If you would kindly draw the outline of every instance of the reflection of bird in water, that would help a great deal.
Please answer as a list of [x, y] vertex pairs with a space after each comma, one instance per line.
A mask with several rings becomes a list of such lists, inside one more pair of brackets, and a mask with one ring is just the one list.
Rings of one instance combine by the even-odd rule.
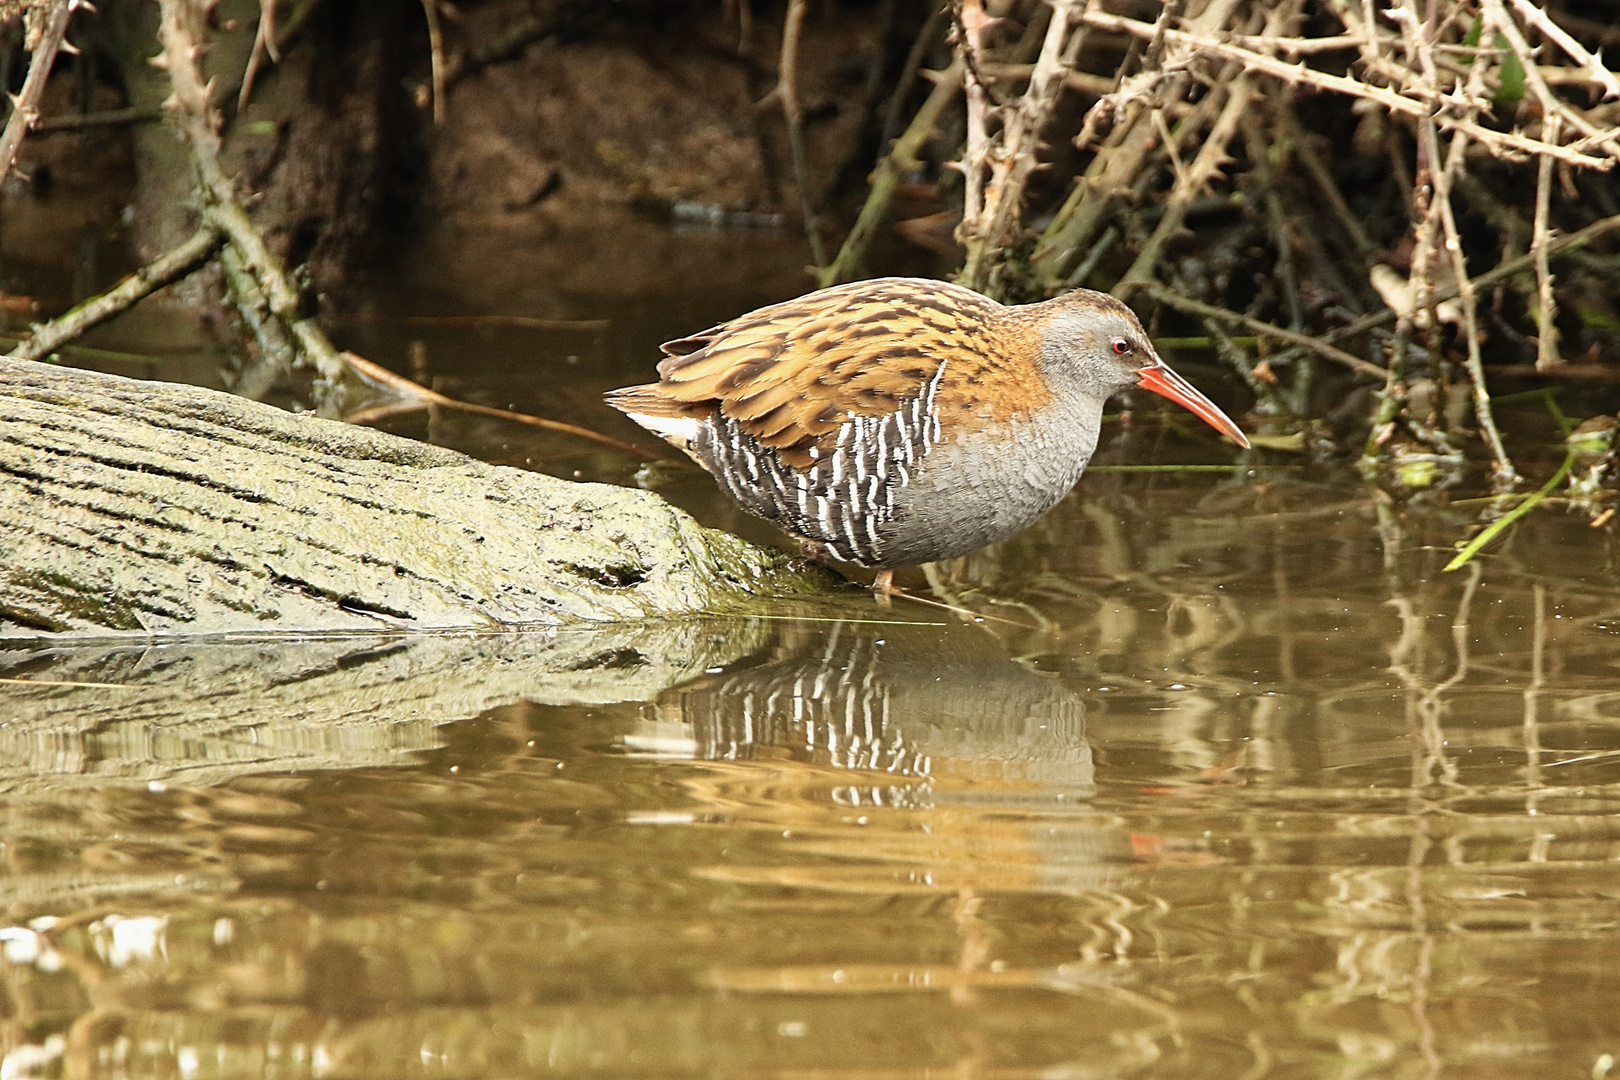
[[[1100, 887], [1114, 866], [1132, 859], [1129, 839], [1112, 816], [1089, 806], [1096, 788], [1081, 699], [1060, 679], [1043, 676], [1009, 659], [990, 635], [964, 625], [788, 622], [758, 664], [696, 679], [659, 695], [653, 718], [622, 737], [628, 752], [711, 760], [717, 765], [687, 775], [683, 782], [696, 804], [717, 807], [731, 823], [740, 815], [792, 832], [791, 844], [764, 864], [710, 866], [693, 872], [730, 881], [754, 881], [787, 887], [891, 895], [897, 890], [947, 894], [962, 888], [1081, 890]], [[853, 817], [828, 814], [829, 802]]]
[[1046, 514], [1075, 485], [1097, 445], [1104, 401], [1125, 388], [1139, 386], [1181, 404], [1242, 446], [1249, 445], [1233, 421], [1159, 359], [1134, 312], [1109, 296], [1081, 289], [1042, 303], [1009, 308], [963, 287], [924, 279], [886, 278], [830, 288], [746, 314], [693, 336], [664, 344], [659, 383], [613, 390], [608, 402], [694, 457], [744, 509], [800, 537], [815, 554], [880, 569], [877, 588], [887, 591], [893, 568], [960, 556], [1016, 533]]
[[[684, 744], [692, 756], [707, 759], [749, 758], [776, 747], [843, 768], [888, 772], [896, 777], [1008, 781], [1005, 788], [985, 784], [983, 795], [1014, 794], [1035, 785], [1088, 795], [1093, 787], [1090, 750], [1084, 738], [1083, 707], [1079, 697], [1059, 680], [1040, 676], [1006, 658], [992, 638], [970, 628], [853, 623], [788, 623], [764, 663], [696, 680], [661, 694], [657, 706], [660, 720], [682, 722]], [[629, 748], [653, 746], [645, 732], [626, 738]]]

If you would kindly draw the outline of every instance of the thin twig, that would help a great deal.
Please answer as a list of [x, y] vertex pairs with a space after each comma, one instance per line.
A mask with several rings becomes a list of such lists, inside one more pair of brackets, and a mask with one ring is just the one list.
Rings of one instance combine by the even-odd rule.
[[[1105, 118], [1113, 117], [1113, 128], [1038, 241], [1030, 260], [1043, 285], [1053, 291], [1071, 275], [1068, 266], [1077, 253], [1090, 247], [1112, 206], [1134, 187], [1159, 139], [1153, 125], [1141, 120], [1153, 111], [1180, 103], [1192, 80], [1187, 68], [1192, 58], [1188, 51], [1179, 47], [1158, 60], [1150, 47], [1143, 71], [1126, 78], [1124, 63], [1117, 73], [1118, 90], [1099, 99], [1087, 113], [1074, 144], [1088, 147]], [[1193, 37], [1222, 31], [1238, 6], [1237, 0], [1211, 0], [1188, 24]], [[1171, 0], [1149, 28], [1168, 25], [1179, 13], [1181, 4]], [[1203, 121], [1195, 119], [1210, 107], [1208, 94], [1196, 107], [1195, 118], [1181, 124], [1187, 130], [1199, 129]], [[1079, 18], [1083, 24], [1092, 26], [1097, 4], [1089, 2]]]
[[1282, 328], [1234, 311], [1188, 298], [1155, 281], [1146, 281], [1139, 286], [1140, 290], [1160, 302], [1188, 313], [1248, 327], [1256, 335], [1278, 339], [1315, 353], [1357, 372], [1383, 380], [1389, 375], [1386, 369], [1341, 350], [1323, 340]]
[[990, 21], [982, 0], [956, 0], [955, 10], [957, 18], [956, 51], [958, 62], [963, 66], [966, 107], [966, 135], [964, 152], [959, 167], [964, 178], [963, 199], [963, 218], [957, 230], [957, 238], [969, 252], [982, 245], [987, 226], [984, 220], [985, 166], [989, 151], [987, 91], [978, 67], [983, 55], [983, 35]]
[[210, 83], [205, 82], [196, 62], [202, 50], [202, 34], [206, 21], [206, 6], [194, 0], [161, 0], [159, 35], [163, 48], [162, 65], [167, 68], [173, 93], [166, 104], [191, 151], [205, 205], [204, 217], [224, 233], [239, 256], [243, 269], [255, 279], [269, 314], [284, 326], [285, 335], [297, 344], [300, 357], [313, 365], [325, 387], [338, 387], [346, 370], [342, 359], [313, 319], [303, 315], [300, 293], [243, 209], [231, 179], [224, 172], [218, 160], [217, 115], [209, 100]]
[[24, 137], [38, 119], [40, 101], [57, 52], [61, 46], [73, 12], [78, 5], [78, 0], [57, 0], [56, 4], [45, 17], [42, 33], [33, 51], [28, 72], [20, 92], [13, 101], [13, 109], [0, 136], [0, 181], [4, 180], [15, 161]]
[[[1435, 108], [1455, 104], [1451, 98], [1415, 90], [1417, 97], [1351, 77], [1335, 75], [1271, 57], [1207, 36], [1171, 30], [1166, 32], [1168, 40], [1193, 51], [1242, 61], [1249, 69], [1281, 79], [1376, 102], [1396, 113], [1417, 118], [1434, 114]], [[1519, 154], [1550, 154], [1568, 164], [1607, 172], [1617, 163], [1614, 156], [1600, 157], [1512, 132], [1500, 132], [1483, 127], [1479, 123], [1442, 112], [1435, 116], [1442, 129], [1462, 131], [1504, 156]], [[1093, 10], [1082, 16], [1087, 25], [1130, 34], [1149, 41], [1154, 35], [1155, 25]]]
[[[570, 7], [583, 7], [583, 4], [558, 4], [521, 16], [506, 25], [504, 32], [487, 41], [469, 46], [447, 57], [444, 74], [446, 88], [486, 67], [519, 57], [527, 47], [556, 33], [565, 26]], [[426, 87], [417, 97], [418, 105], [425, 105]]]
[[1576, 62], [1589, 79], [1603, 87], [1605, 100], [1620, 97], [1620, 81], [1614, 73], [1604, 68], [1600, 58], [1587, 50], [1544, 12], [1528, 0], [1511, 0], [1513, 7], [1527, 22], [1556, 43]]
[[249, 100], [262, 55], [268, 55], [272, 62], [279, 63], [280, 57], [275, 28], [276, 0], [260, 0], [260, 14], [248, 62], [245, 68], [237, 103], [238, 112], [244, 111]]
[[283, 373], [293, 369], [297, 359], [297, 349], [289, 331], [273, 314], [256, 277], [246, 265], [238, 249], [228, 243], [222, 250], [220, 261], [228, 293], [238, 316], [247, 328], [257, 346], [257, 356], [250, 355], [248, 365], [229, 386], [233, 393], [254, 400], [263, 400]]
[[[1458, 292], [1462, 317], [1461, 329], [1476, 415], [1482, 437], [1491, 453], [1493, 486], [1500, 492], [1509, 490], [1517, 484], [1519, 477], [1504, 447], [1494, 420], [1481, 353], [1475, 287], [1469, 276], [1451, 200], [1452, 185], [1464, 167], [1469, 135], [1458, 130], [1451, 133], [1448, 155], [1442, 163], [1435, 117], [1425, 116], [1418, 125], [1420, 144], [1432, 183], [1427, 217], [1419, 224], [1418, 251], [1433, 249], [1437, 221], [1444, 238], [1443, 245]], [[1409, 50], [1419, 58], [1421, 73], [1432, 89], [1439, 86], [1432, 50], [1425, 47], [1433, 40], [1427, 30], [1420, 32], [1416, 0], [1408, 0], [1398, 19]], [[1484, 63], [1473, 65], [1466, 88], [1459, 96], [1470, 115], [1483, 106]], [[1420, 310], [1433, 311], [1432, 288], [1418, 289], [1420, 264], [1415, 254], [1413, 264], [1414, 300]], [[1489, 2], [1482, 12], [1481, 39], [1494, 40], [1495, 23]]]
[[221, 243], [221, 233], [209, 223], [183, 243], [125, 278], [109, 290], [80, 304], [57, 318], [35, 327], [30, 337], [13, 349], [10, 355], [18, 359], [37, 360], [46, 357], [96, 325], [127, 309], [149, 294], [182, 277], [211, 256]]
[[[1573, 145], [1584, 149], [1591, 145], [1602, 146], [1612, 157], [1620, 157], [1620, 129], [1611, 128], [1605, 131], [1594, 124], [1580, 111], [1572, 108], [1555, 95], [1542, 77], [1535, 53], [1524, 37], [1520, 29], [1503, 8], [1500, 0], [1482, 0], [1481, 16], [1497, 21], [1500, 31], [1519, 60], [1524, 72], [1525, 82], [1541, 104], [1543, 117], [1547, 119], [1558, 116], [1585, 137]], [[1609, 86], [1615, 81], [1612, 74], [1605, 86], [1606, 93], [1613, 93]], [[1543, 132], [1543, 142], [1556, 146]]]
[[[638, 457], [643, 460], [674, 460], [674, 455], [623, 441], [580, 426], [505, 409], [461, 401], [439, 393], [349, 351], [341, 354], [349, 368], [366, 381], [386, 387], [402, 396], [410, 408], [439, 407], [491, 417], [562, 433], [589, 440]], [[363, 424], [400, 410], [391, 405], [378, 408], [368, 408], [349, 413], [343, 418], [348, 423]]]
[[[1441, 225], [1440, 215], [1450, 191], [1437, 191], [1437, 185], [1446, 183], [1438, 174], [1443, 165], [1437, 150], [1434, 117], [1426, 112], [1418, 117], [1419, 134], [1411, 195], [1412, 230], [1413, 246], [1410, 258], [1409, 286], [1411, 301], [1405, 316], [1418, 328], [1437, 333], [1433, 326], [1436, 256]], [[1386, 14], [1399, 25], [1405, 52], [1421, 67], [1420, 76], [1433, 88], [1435, 69], [1425, 22], [1417, 10], [1418, 0], [1404, 0], [1404, 4], [1392, 4]]]
[[774, 98], [782, 109], [787, 132], [795, 185], [799, 194], [804, 227], [818, 275], [826, 264], [825, 255], [807, 169], [802, 110], [797, 96], [796, 81], [797, 56], [807, 0], [790, 0], [785, 19], [779, 63], [778, 82], [766, 99]]
[[1241, 118], [1250, 105], [1251, 92], [1248, 77], [1238, 73], [1230, 82], [1211, 91], [1211, 100], [1224, 100], [1220, 113], [1192, 164], [1175, 182], [1158, 225], [1126, 273], [1111, 292], [1122, 299], [1128, 298], [1131, 292], [1153, 278], [1154, 271], [1164, 247], [1180, 228], [1194, 199], [1217, 175], [1221, 166], [1227, 159], [1227, 150]]
[[31, 129], [36, 136], [59, 132], [75, 131], [93, 127], [159, 121], [163, 118], [161, 110], [136, 107], [130, 107], [85, 113], [75, 113], [39, 118]]

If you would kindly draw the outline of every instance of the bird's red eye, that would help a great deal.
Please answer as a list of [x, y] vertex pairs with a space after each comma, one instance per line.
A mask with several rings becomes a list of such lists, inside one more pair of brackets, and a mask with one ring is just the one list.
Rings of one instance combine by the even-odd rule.
[[1113, 351], [1118, 355], [1124, 356], [1128, 354], [1132, 351], [1133, 347], [1131, 343], [1128, 339], [1122, 337], [1114, 338], [1111, 344]]

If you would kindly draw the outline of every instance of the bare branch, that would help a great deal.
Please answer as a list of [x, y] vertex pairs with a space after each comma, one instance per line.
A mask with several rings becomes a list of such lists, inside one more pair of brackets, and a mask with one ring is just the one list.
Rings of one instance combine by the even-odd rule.
[[1620, 81], [1615, 74], [1602, 66], [1601, 59], [1587, 50], [1544, 12], [1528, 0], [1511, 0], [1514, 8], [1527, 23], [1533, 26], [1549, 39], [1555, 42], [1573, 59], [1590, 80], [1603, 87], [1605, 100], [1620, 97]]
[[[1310, 68], [1304, 63], [1293, 64], [1233, 44], [1214, 36], [1168, 29], [1166, 38], [1192, 51], [1242, 61], [1249, 69], [1287, 81], [1377, 102], [1393, 112], [1416, 118], [1432, 115], [1443, 130], [1463, 132], [1503, 157], [1546, 154], [1571, 165], [1605, 171], [1613, 168], [1620, 156], [1620, 147], [1601, 157], [1581, 150], [1579, 144], [1560, 146], [1515, 132], [1498, 132], [1455, 114], [1459, 101], [1432, 88], [1409, 85], [1397, 90], [1371, 84], [1354, 77], [1335, 75]], [[1147, 41], [1154, 38], [1155, 25], [1103, 12], [1088, 11], [1081, 17], [1087, 25], [1130, 34]], [[1618, 130], [1596, 135], [1606, 150], [1620, 134]]]
[[14, 100], [12, 112], [0, 137], [0, 182], [14, 164], [23, 139], [38, 119], [40, 101], [57, 52], [61, 46], [75, 5], [74, 0], [59, 0], [46, 16], [38, 42], [34, 48], [29, 70], [21, 90]]

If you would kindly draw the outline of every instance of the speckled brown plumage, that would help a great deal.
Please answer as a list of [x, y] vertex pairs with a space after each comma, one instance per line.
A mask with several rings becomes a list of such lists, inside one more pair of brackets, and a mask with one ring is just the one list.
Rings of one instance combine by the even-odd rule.
[[1044, 513], [1072, 486], [1094, 448], [1103, 398], [1134, 382], [1179, 401], [1239, 440], [1235, 426], [1159, 361], [1133, 313], [1110, 296], [1081, 290], [1042, 304], [1010, 308], [957, 285], [920, 279], [888, 278], [834, 287], [755, 311], [664, 346], [659, 383], [613, 391], [608, 402], [691, 454], [747, 509], [779, 524], [837, 558], [875, 566], [903, 565], [960, 554], [1017, 530]]

